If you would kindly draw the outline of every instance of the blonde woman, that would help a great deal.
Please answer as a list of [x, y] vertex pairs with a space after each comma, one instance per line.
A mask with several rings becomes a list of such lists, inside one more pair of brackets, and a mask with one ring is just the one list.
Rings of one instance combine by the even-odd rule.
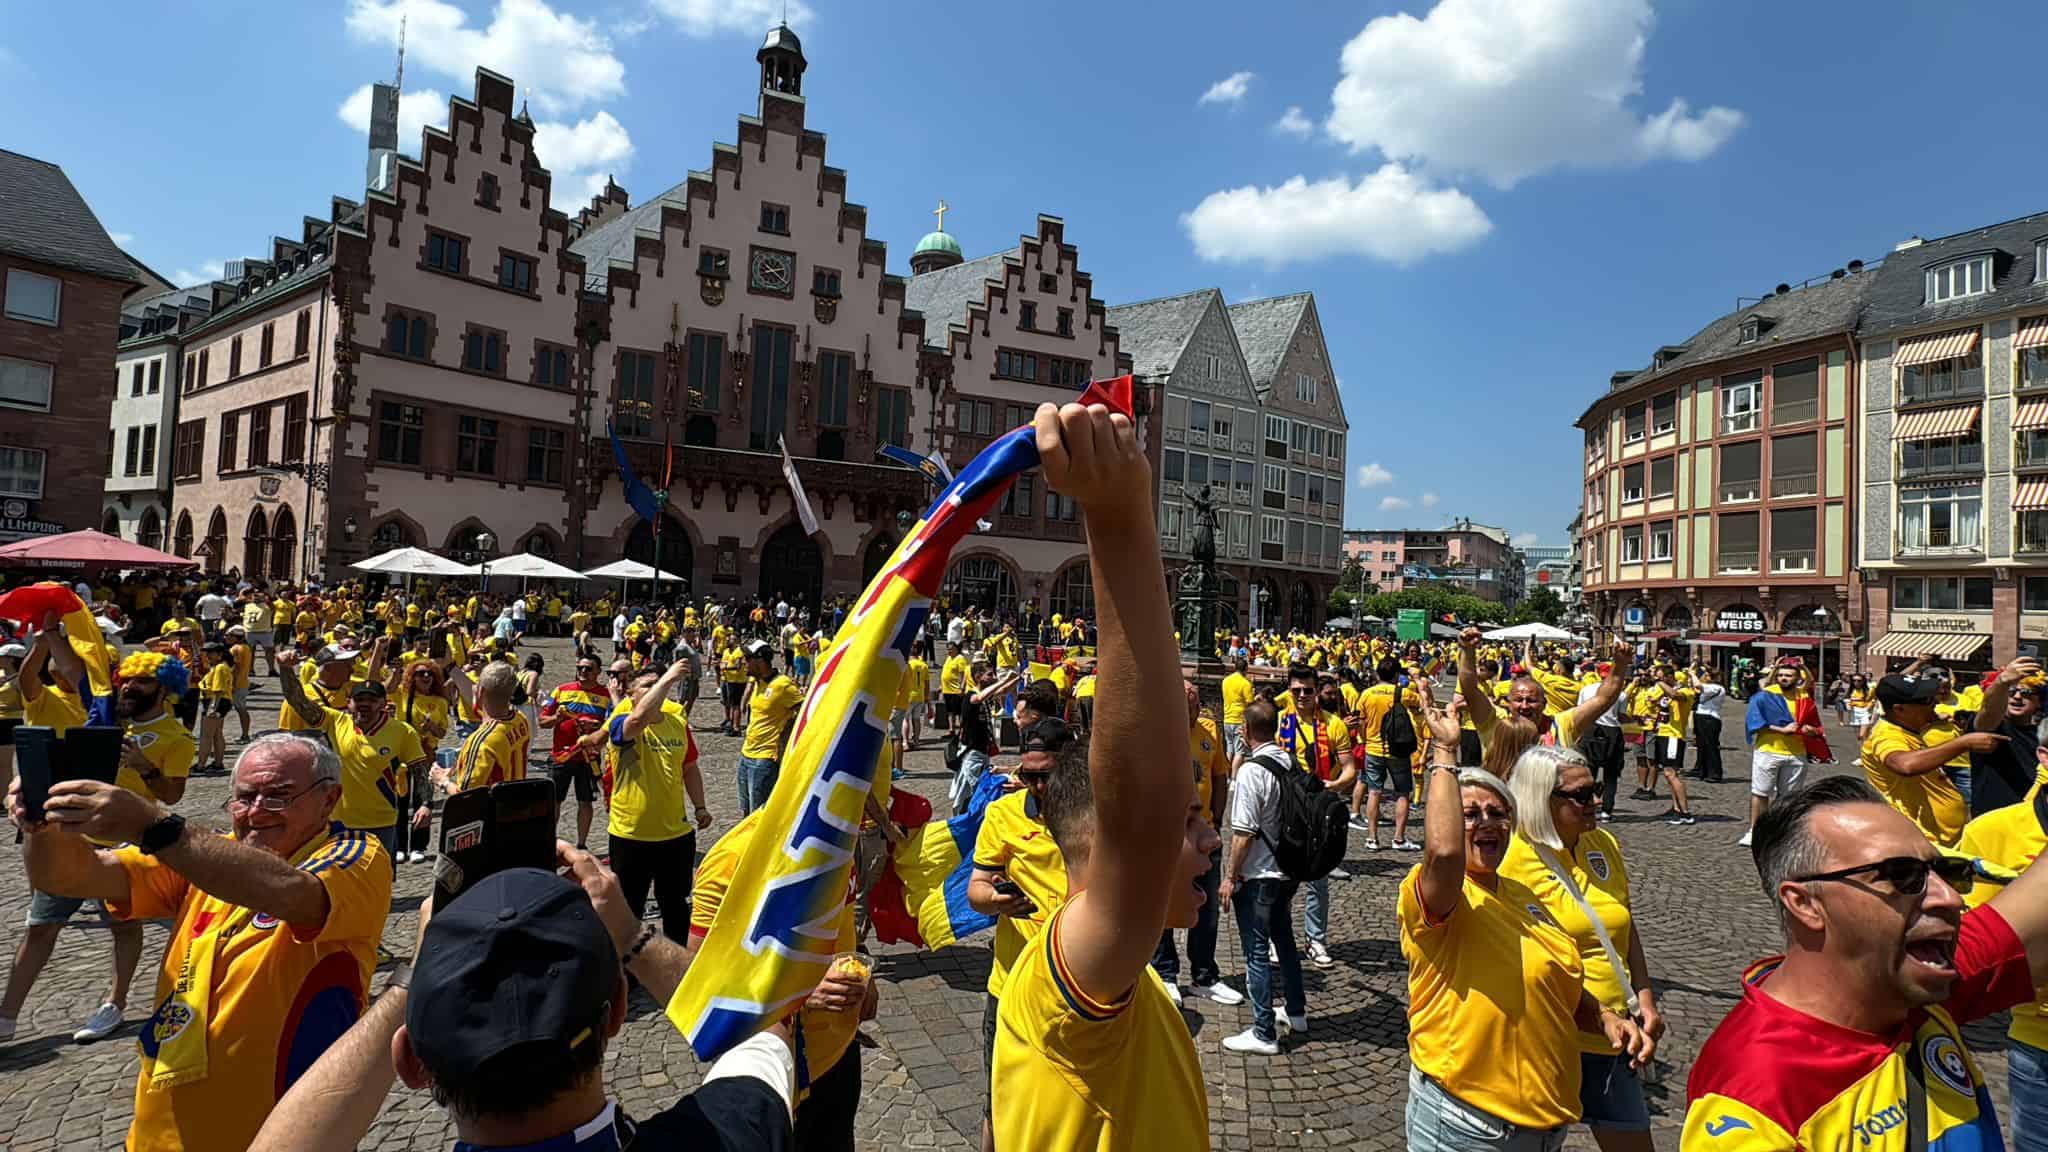
[[1566, 1128], [1582, 1116], [1578, 1034], [1591, 1031], [1639, 1061], [1652, 1045], [1636, 1022], [1605, 1007], [1586, 990], [1580, 949], [1526, 885], [1500, 872], [1516, 825], [1516, 804], [1508, 785], [1484, 770], [1455, 767], [1458, 723], [1446, 709], [1431, 705], [1427, 717], [1436, 740], [1427, 774], [1424, 858], [1403, 880], [1397, 903], [1402, 952], [1409, 966], [1411, 1073], [1406, 1117], [1408, 1147], [1419, 1152], [1551, 1152], [1562, 1147]]
[[1640, 1050], [1626, 1055], [1605, 1033], [1578, 1031], [1581, 1115], [1603, 1152], [1642, 1152], [1651, 1148], [1648, 1110], [1636, 1069], [1648, 1063], [1664, 1030], [1640, 937], [1633, 928], [1628, 873], [1618, 841], [1598, 823], [1600, 789], [1590, 765], [1577, 750], [1538, 745], [1521, 754], [1510, 786], [1516, 801], [1517, 829], [1499, 873], [1533, 892], [1551, 918], [1574, 938], [1584, 974], [1584, 988], [1609, 1012], [1635, 1020], [1647, 1040]]

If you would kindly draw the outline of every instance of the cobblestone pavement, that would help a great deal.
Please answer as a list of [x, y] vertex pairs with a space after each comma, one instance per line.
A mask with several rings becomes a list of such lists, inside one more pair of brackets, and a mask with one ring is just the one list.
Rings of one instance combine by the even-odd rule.
[[[1221, 1050], [1220, 1039], [1249, 1025], [1250, 1009], [1191, 999], [1186, 1013], [1208, 1082], [1213, 1144], [1220, 1149], [1311, 1148], [1401, 1148], [1405, 1089], [1405, 972], [1392, 913], [1397, 883], [1415, 857], [1360, 849], [1345, 865], [1354, 878], [1332, 884], [1331, 968], [1306, 971], [1311, 1031], [1284, 1039], [1280, 1058], [1248, 1058]], [[1675, 829], [1657, 819], [1666, 804], [1624, 799], [1613, 828], [1628, 854], [1638, 920], [1670, 1027], [1662, 1052], [1663, 1081], [1649, 1088], [1656, 1145], [1676, 1149], [1687, 1071], [1701, 1043], [1736, 1000], [1739, 975], [1748, 962], [1777, 948], [1777, 935], [1745, 851], [1734, 844], [1746, 821], [1746, 750], [1741, 747], [1739, 711], [1729, 705], [1727, 784], [1690, 783], [1699, 824]], [[29, 1001], [16, 1039], [0, 1046], [0, 1152], [119, 1148], [128, 1123], [138, 1060], [132, 1038], [147, 1009], [166, 932], [151, 925], [126, 1027], [112, 1040], [77, 1046], [69, 1035], [104, 997], [111, 959], [104, 925], [83, 915], [67, 930]], [[986, 935], [966, 945], [923, 955], [897, 946], [880, 949], [880, 1019], [864, 1028], [860, 1149], [975, 1148], [985, 1090], [978, 1032], [989, 956]], [[657, 1006], [638, 994], [626, 1030], [606, 1054], [608, 1083], [630, 1113], [656, 1111], [696, 1083], [699, 1068]], [[380, 1150], [446, 1149], [453, 1131], [427, 1096], [397, 1086], [362, 1147]], [[735, 818], [736, 742], [700, 727], [717, 723], [716, 698], [708, 695], [696, 712], [711, 807], [722, 829]], [[402, 954], [412, 947], [416, 906], [430, 885], [430, 864], [402, 868], [385, 944]], [[29, 897], [16, 846], [0, 846], [0, 924], [21, 925]], [[910, 756], [908, 786], [929, 797], [944, 796], [941, 753], [929, 747]], [[2002, 1026], [1979, 1026], [1971, 1034], [2004, 1110]], [[196, 779], [180, 810], [212, 819], [227, 792], [224, 779]], [[1243, 968], [1227, 915], [1218, 953], [1226, 979], [1242, 988]], [[259, 678], [252, 702], [259, 732], [275, 719], [279, 694]], [[567, 643], [542, 640], [552, 684], [568, 673]], [[1853, 767], [1854, 735], [1834, 728], [1831, 714], [1829, 734], [1846, 766]], [[573, 808], [564, 808], [563, 833], [573, 839]], [[10, 959], [19, 928], [2, 933]], [[592, 845], [604, 843], [601, 810]], [[1582, 1128], [1572, 1146], [1593, 1147]]]

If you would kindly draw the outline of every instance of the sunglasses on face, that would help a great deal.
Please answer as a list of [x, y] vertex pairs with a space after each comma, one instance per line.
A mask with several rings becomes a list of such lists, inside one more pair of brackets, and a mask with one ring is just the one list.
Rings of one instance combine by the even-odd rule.
[[1868, 874], [1901, 895], [1918, 895], [1925, 891], [1929, 873], [1939, 875], [1945, 883], [1959, 893], [1969, 892], [1975, 879], [1973, 862], [1966, 858], [1941, 855], [1930, 859], [1913, 856], [1899, 856], [1823, 873], [1794, 878], [1801, 882], [1841, 881]]
[[1463, 810], [1463, 818], [1466, 825], [1473, 827], [1510, 824], [1512, 816], [1506, 809], [1498, 807], [1489, 807], [1484, 809], [1470, 808]]
[[1595, 784], [1590, 784], [1571, 790], [1553, 789], [1552, 797], [1565, 800], [1581, 807], [1587, 807], [1593, 805], [1599, 797], [1599, 787]]
[[1035, 771], [1033, 772], [1020, 772], [1016, 773], [1017, 778], [1022, 782], [1028, 785], [1042, 784], [1050, 780], [1051, 772]]

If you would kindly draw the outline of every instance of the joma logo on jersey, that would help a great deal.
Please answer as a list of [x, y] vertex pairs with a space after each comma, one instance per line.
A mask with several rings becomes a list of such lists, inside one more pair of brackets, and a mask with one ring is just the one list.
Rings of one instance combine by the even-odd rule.
[[1852, 1129], [1858, 1133], [1862, 1146], [1868, 1146], [1885, 1133], [1901, 1126], [1905, 1121], [1905, 1110], [1899, 1103], [1876, 1112], [1867, 1118], [1852, 1122]]

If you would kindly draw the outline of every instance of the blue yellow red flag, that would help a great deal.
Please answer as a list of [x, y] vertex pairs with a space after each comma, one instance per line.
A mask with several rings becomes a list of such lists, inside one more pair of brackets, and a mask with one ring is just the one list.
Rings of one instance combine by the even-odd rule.
[[[837, 916], [847, 898], [852, 856], [867, 796], [872, 791], [887, 809], [889, 776], [876, 770], [886, 751], [887, 721], [915, 640], [938, 593], [954, 547], [1000, 499], [1017, 475], [1040, 465], [1034, 430], [1027, 424], [993, 441], [948, 484], [863, 592], [820, 661], [792, 729], [777, 781], [715, 918], [666, 1012], [701, 1060], [711, 1060], [786, 1013], [815, 988], [835, 955]], [[1090, 384], [1079, 400], [1132, 414], [1132, 381], [1128, 376]]]
[[929, 821], [908, 830], [903, 840], [892, 848], [890, 863], [870, 895], [871, 916], [877, 938], [884, 943], [911, 943], [928, 950], [944, 947], [995, 925], [995, 919], [970, 907], [965, 892], [972, 869], [972, 853], [988, 806], [1014, 784], [1012, 778], [991, 770], [983, 774], [963, 813], [943, 822]]

